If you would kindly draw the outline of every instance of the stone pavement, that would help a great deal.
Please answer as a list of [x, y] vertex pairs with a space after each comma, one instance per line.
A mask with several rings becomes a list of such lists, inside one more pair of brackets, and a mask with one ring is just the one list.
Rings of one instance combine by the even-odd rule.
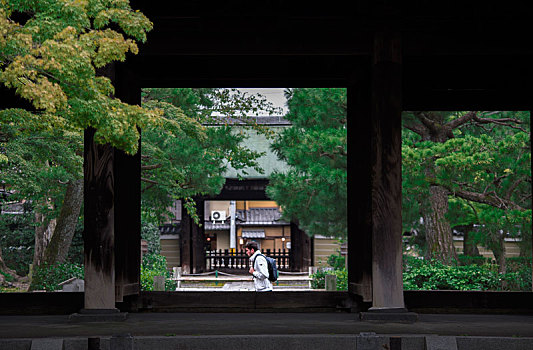
[[[244, 282], [226, 282], [220, 287], [209, 287], [197, 285], [189, 286], [191, 285], [184, 285], [176, 291], [241, 291], [255, 291], [254, 287], [253, 282], [242, 281]], [[307, 286], [303, 285], [275, 285], [274, 283], [273, 287], [274, 291], [306, 291], [310, 290]]]
[[[266, 349], [278, 349], [289, 348], [293, 350], [311, 348], [315, 350], [326, 349], [366, 349], [383, 348], [378, 343], [386, 344], [389, 349], [410, 349], [417, 350], [446, 349], [454, 345], [459, 349], [500, 349], [504, 350], [533, 349], [533, 316], [519, 315], [420, 314], [417, 323], [377, 323], [360, 321], [356, 313], [268, 313], [130, 313], [124, 322], [104, 322], [70, 323], [67, 315], [45, 316], [0, 316], [0, 349], [32, 350], [43, 344], [43, 339], [65, 339], [61, 348], [45, 347], [40, 349], [86, 350], [88, 338], [102, 338], [101, 349], [107, 350], [113, 336], [129, 336], [136, 349], [151, 349], [155, 347], [159, 350], [170, 349], [228, 349], [237, 350], [249, 348], [249, 341], [264, 342]], [[216, 347], [221, 342], [226, 345]]]

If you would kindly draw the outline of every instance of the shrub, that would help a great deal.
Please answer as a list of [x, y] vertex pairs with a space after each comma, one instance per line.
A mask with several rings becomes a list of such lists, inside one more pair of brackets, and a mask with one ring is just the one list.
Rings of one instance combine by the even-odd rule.
[[24, 276], [28, 274], [29, 270], [29, 264], [32, 263], [34, 251], [34, 244], [35, 228], [32, 222], [34, 216], [28, 212], [23, 214], [4, 214], [0, 215], [0, 246], [2, 249], [3, 260], [8, 267], [15, 270], [18, 275]]
[[345, 268], [345, 257], [339, 254], [340, 255], [335, 254], [331, 254], [328, 258], [327, 261], [328, 265], [334, 268], [334, 270], [340, 270]]
[[404, 290], [507, 290], [512, 291], [531, 290], [531, 266], [527, 264], [516, 270], [503, 274], [498, 273], [498, 266], [493, 264], [474, 265], [455, 265], [449, 266], [435, 260], [429, 261], [408, 258], [404, 260], [404, 271], [403, 276], [404, 286]]
[[8, 282], [12, 282], [16, 279], [13, 276], [3, 271], [0, 271], [0, 274], [4, 276], [4, 280]]
[[347, 271], [345, 268], [345, 258], [339, 254], [333, 254], [329, 256], [327, 261], [331, 268], [329, 269], [320, 268], [316, 273], [311, 275], [312, 280], [311, 285], [313, 289], [325, 289], [325, 278], [326, 274], [331, 274], [336, 275], [336, 285], [338, 291], [346, 291], [348, 288], [348, 276]]
[[82, 279], [84, 278], [84, 268], [82, 264], [65, 263], [60, 264], [50, 265], [44, 264], [34, 269], [32, 280], [33, 290], [40, 290], [53, 291], [61, 289], [61, 288], [58, 284], [66, 280], [74, 277]]
[[[152, 291], [154, 284], [154, 276], [164, 276], [166, 279], [171, 277], [170, 271], [167, 270], [166, 257], [158, 254], [148, 254], [143, 257], [141, 268], [141, 290], [146, 291]], [[165, 280], [165, 291], [171, 291], [175, 290], [177, 286], [177, 282], [175, 281]]]
[[150, 223], [144, 223], [143, 221], [141, 228], [141, 238], [147, 241], [148, 245], [147, 254], [160, 254], [161, 249], [160, 238], [160, 232], [158, 226], [154, 224]]
[[482, 256], [476, 256], [458, 255], [458, 261], [457, 261], [459, 265], [473, 265], [473, 264], [481, 266], [482, 265], [488, 264], [492, 263], [490, 258], [486, 258]]
[[311, 275], [312, 279], [311, 284], [313, 289], [325, 289], [325, 276], [328, 274], [336, 275], [336, 286], [337, 291], [346, 291], [348, 288], [348, 278], [347, 269], [343, 268], [339, 270], [333, 270], [319, 269], [316, 273]]

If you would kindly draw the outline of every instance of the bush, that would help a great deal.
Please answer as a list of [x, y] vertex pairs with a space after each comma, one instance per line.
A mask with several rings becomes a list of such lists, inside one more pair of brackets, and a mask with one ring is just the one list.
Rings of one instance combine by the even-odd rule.
[[18, 275], [24, 276], [28, 274], [29, 270], [29, 264], [32, 263], [34, 251], [34, 244], [35, 228], [32, 223], [33, 215], [29, 213], [23, 214], [6, 214], [0, 215], [0, 246], [2, 249], [3, 260], [8, 267], [16, 271]]
[[404, 271], [403, 276], [404, 286], [404, 290], [493, 290], [526, 291], [531, 290], [531, 265], [527, 264], [523, 265], [518, 269], [509, 272], [505, 274], [498, 273], [498, 266], [493, 264], [453, 266], [445, 265], [436, 260], [428, 261], [404, 257]]
[[[154, 284], [154, 276], [163, 276], [166, 278], [171, 278], [171, 273], [167, 269], [166, 257], [158, 254], [148, 254], [143, 257], [141, 268], [141, 290], [146, 291], [152, 291]], [[165, 280], [165, 291], [174, 291], [178, 285], [176, 281]]]
[[476, 256], [458, 255], [458, 261], [457, 261], [459, 265], [472, 265], [474, 264], [480, 266], [491, 263], [491, 259], [490, 258], [486, 258], [482, 256]]
[[141, 228], [141, 238], [147, 241], [148, 247], [147, 254], [160, 254], [161, 249], [160, 240], [160, 232], [158, 226], [154, 224], [150, 223], [144, 223], [143, 221]]
[[44, 264], [34, 269], [32, 280], [33, 290], [39, 290], [54, 291], [62, 288], [57, 284], [74, 277], [82, 279], [84, 278], [84, 268], [82, 264], [65, 263], [60, 264], [50, 265]]
[[328, 257], [327, 262], [329, 266], [333, 267], [334, 270], [341, 270], [345, 268], [345, 257], [341, 255], [333, 254]]
[[[2, 249], [2, 253], [5, 264], [10, 268], [15, 270], [19, 276], [26, 276], [29, 272], [29, 266], [33, 261], [35, 238], [35, 233], [34, 214], [30, 212], [22, 214], [4, 214], [0, 215], [0, 246]], [[70, 248], [68, 254], [67, 261], [80, 265], [84, 262], [82, 233], [83, 231], [83, 220], [79, 219], [77, 223]]]
[[[0, 271], [0, 274], [4, 276], [4, 280], [7, 282], [12, 282], [16, 279], [11, 275], [2, 271]], [[1, 278], [0, 280], [1, 282]]]
[[331, 274], [336, 275], [336, 281], [337, 291], [346, 291], [348, 288], [348, 276], [347, 271], [345, 268], [345, 258], [339, 254], [333, 254], [329, 256], [327, 261], [331, 268], [332, 269], [326, 269], [320, 268], [316, 273], [311, 275], [312, 280], [311, 285], [313, 289], [325, 289], [325, 278], [326, 274]]

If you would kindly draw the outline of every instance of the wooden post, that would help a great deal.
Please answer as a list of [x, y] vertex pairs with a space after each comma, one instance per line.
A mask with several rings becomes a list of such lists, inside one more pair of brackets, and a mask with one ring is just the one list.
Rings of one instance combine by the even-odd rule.
[[[141, 240], [141, 139], [138, 143], [138, 152], [134, 155], [129, 155], [122, 151], [115, 150], [114, 157], [115, 201], [115, 231], [114, 235], [115, 275], [115, 294], [117, 302], [123, 302], [123, 296], [139, 294], [140, 290]], [[116, 96], [126, 103], [141, 105], [141, 89], [134, 75], [125, 64], [117, 64], [114, 84]]]
[[115, 218], [114, 211], [115, 207], [114, 186], [114, 149], [109, 145], [99, 145], [94, 142], [95, 129], [90, 128], [85, 130], [84, 135], [84, 227], [83, 236], [84, 240], [85, 270], [85, 278], [84, 309], [89, 310], [94, 309], [111, 310], [115, 309], [115, 286], [114, 241]]
[[371, 133], [372, 121], [371, 79], [370, 69], [372, 64], [370, 59], [362, 59], [354, 63], [352, 82], [347, 91], [348, 95], [348, 151], [351, 163], [358, 164], [359, 171], [348, 171], [348, 192], [353, 200], [348, 201], [348, 251], [347, 256], [349, 292], [358, 296], [365, 302], [372, 302], [372, 178], [371, 147], [373, 138]]
[[[95, 128], [87, 128], [84, 133], [84, 240], [85, 262], [85, 303], [83, 313], [90, 313], [106, 311], [116, 313], [115, 301], [123, 301], [123, 295], [139, 294], [140, 289], [140, 212], [140, 182], [141, 172], [140, 141], [138, 154], [131, 156], [107, 144], [101, 145], [94, 143]], [[125, 67], [112, 64], [99, 70], [98, 74], [108, 76], [115, 85], [116, 96], [128, 103], [140, 104], [140, 87], [134, 82], [133, 74], [126, 71]]]
[[191, 262], [192, 266], [192, 273], [201, 273], [205, 271], [205, 244], [204, 221], [204, 213], [205, 211], [204, 206], [205, 200], [200, 198], [195, 198], [198, 217], [199, 217], [199, 224], [195, 224], [193, 220], [190, 221], [191, 227], [191, 234], [192, 256]]
[[300, 229], [296, 223], [291, 222], [290, 226], [291, 234], [290, 264], [291, 271], [307, 271], [307, 267], [311, 265], [311, 239], [304, 231]]
[[402, 101], [402, 80], [401, 41], [399, 32], [376, 32], [374, 44], [372, 87], [372, 126], [371, 130], [372, 140], [371, 158], [372, 170], [372, 305], [371, 310], [394, 309], [404, 310], [402, 271], [402, 246], [401, 197], [402, 193], [401, 172], [401, 123]]
[[181, 283], [182, 271], [182, 267], [174, 267], [173, 270], [173, 276], [176, 281], [177, 279], [177, 289], [181, 288]]
[[180, 240], [180, 256], [182, 271], [183, 274], [188, 274], [192, 273], [191, 266], [191, 224], [192, 218], [188, 214], [184, 206], [182, 200], [182, 217], [181, 224], [182, 236]]
[[204, 199], [195, 198], [196, 204], [197, 214], [199, 218], [199, 225], [194, 222], [183, 206], [182, 211], [182, 228], [183, 236], [181, 242], [181, 264], [184, 273], [200, 273], [205, 271], [206, 264], [205, 262], [204, 243], [205, 239], [204, 228]]

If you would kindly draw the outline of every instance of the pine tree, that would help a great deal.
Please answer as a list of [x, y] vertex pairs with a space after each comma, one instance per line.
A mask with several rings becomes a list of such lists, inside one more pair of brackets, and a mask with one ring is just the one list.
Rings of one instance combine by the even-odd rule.
[[280, 159], [286, 162], [290, 168], [286, 173], [276, 172], [272, 174], [267, 191], [270, 197], [281, 206], [284, 217], [295, 222], [310, 236], [317, 234], [342, 238], [347, 238], [347, 100], [346, 89], [325, 89], [297, 88], [286, 91], [289, 111], [286, 117], [293, 125], [283, 131], [275, 140], [272, 147]]
[[523, 230], [531, 225], [531, 163], [529, 116], [529, 112], [417, 112], [405, 113], [403, 119], [404, 127], [409, 130], [404, 133], [402, 150], [403, 168], [404, 213], [415, 214], [419, 217], [406, 218], [408, 223], [423, 217], [427, 248], [426, 253], [427, 258], [435, 258], [450, 264], [457, 257], [453, 248], [450, 220], [457, 221], [449, 213], [449, 199], [453, 197], [460, 199], [464, 206], [469, 206], [479, 224], [483, 224], [488, 237], [495, 255], [503, 266], [503, 243], [502, 232], [518, 232], [517, 225], [522, 226], [523, 241], [529, 242], [530, 229]]

